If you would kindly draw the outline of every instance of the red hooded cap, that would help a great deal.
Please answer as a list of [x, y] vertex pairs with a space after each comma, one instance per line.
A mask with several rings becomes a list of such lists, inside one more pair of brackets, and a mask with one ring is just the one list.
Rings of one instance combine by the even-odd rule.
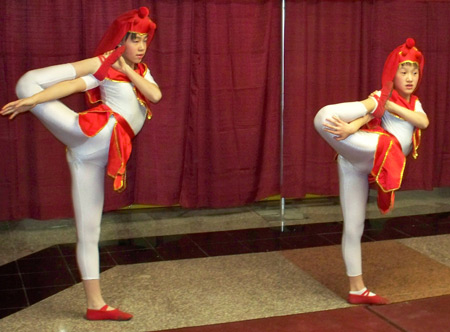
[[119, 16], [111, 25], [105, 33], [96, 50], [94, 55], [99, 55], [114, 49], [122, 40], [128, 32], [144, 33], [148, 35], [147, 46], [149, 45], [154, 35], [156, 24], [148, 17], [149, 13], [149, 9], [146, 7], [139, 7], [141, 8], [129, 11]]
[[400, 64], [407, 63], [414, 63], [418, 65], [419, 69], [419, 80], [416, 89], [418, 88], [421, 80], [423, 76], [424, 58], [422, 53], [415, 46], [415, 40], [412, 38], [408, 38], [405, 43], [399, 46], [392, 51], [389, 55], [384, 65], [382, 77], [382, 86], [384, 86], [386, 82], [395, 80], [394, 79], [397, 71]]

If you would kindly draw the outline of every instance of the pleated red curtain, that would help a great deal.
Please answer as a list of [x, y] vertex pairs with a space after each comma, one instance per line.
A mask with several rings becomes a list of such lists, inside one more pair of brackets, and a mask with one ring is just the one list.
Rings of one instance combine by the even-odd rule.
[[[163, 101], [152, 107], [154, 118], [148, 121], [136, 139], [127, 174], [128, 189], [120, 195], [112, 192], [110, 179], [106, 181], [105, 210], [110, 210], [134, 203], [169, 205], [180, 203], [183, 207], [220, 207], [241, 205], [279, 193], [279, 166], [280, 4], [274, 1], [73, 1], [62, 1], [2, 1], [0, 7], [6, 23], [0, 27], [3, 40], [1, 46], [3, 68], [1, 105], [15, 98], [14, 86], [19, 77], [29, 69], [77, 60], [90, 56], [105, 30], [115, 17], [125, 11], [142, 6], [150, 6], [152, 19], [159, 25], [145, 60], [163, 92]], [[2, 172], [1, 183], [0, 219], [37, 218], [51, 218], [71, 215], [70, 180], [65, 158], [65, 149], [30, 113], [11, 121], [0, 119], [0, 151], [5, 157], [0, 162]], [[64, 100], [76, 111], [85, 110], [84, 97], [80, 95]]]
[[[286, 197], [301, 197], [308, 193], [337, 194], [337, 175], [333, 152], [314, 131], [312, 120], [318, 109], [327, 104], [362, 99], [379, 87], [383, 62], [389, 52], [408, 37], [414, 37], [426, 56], [425, 76], [420, 91], [420, 98], [432, 123], [424, 133], [418, 161], [408, 161], [403, 189], [426, 189], [450, 185], [450, 138], [445, 133], [449, 125], [449, 67], [450, 41], [444, 36], [449, 27], [450, 2], [446, 1], [286, 1], [286, 59], [284, 134], [284, 168], [283, 189], [279, 184], [280, 160], [280, 118], [281, 6], [279, 0], [185, 1], [181, 0], [49, 1], [0, 1], [0, 69], [0, 105], [15, 99], [14, 85], [22, 74], [33, 68], [74, 61], [90, 56], [108, 25], [122, 12], [147, 5], [158, 28], [145, 60], [163, 92], [163, 100], [152, 108], [154, 116], [137, 136], [128, 169], [128, 189], [120, 194], [114, 193], [107, 178], [105, 211], [136, 203], [167, 205], [180, 204], [185, 207], [224, 207], [242, 205], [280, 192]], [[0, 118], [0, 221], [30, 217], [43, 219], [71, 216], [70, 181], [64, 148], [30, 113], [11, 121]], [[84, 95], [75, 95], [63, 101], [77, 111], [85, 110]]]
[[450, 124], [449, 109], [449, 81], [450, 77], [449, 62], [450, 41], [441, 34], [449, 29], [450, 1], [290, 1], [286, 2], [286, 54], [284, 176], [283, 197], [301, 197], [308, 193], [338, 195], [338, 182], [334, 151], [319, 137], [312, 125], [313, 119], [319, 109], [328, 104], [365, 99], [372, 91], [380, 89], [382, 68], [387, 55], [397, 46], [405, 42], [407, 37], [413, 37], [425, 56], [424, 77], [418, 94], [431, 123], [428, 129], [422, 132], [422, 143], [419, 149], [419, 159], [408, 158], [402, 189], [428, 189], [450, 185], [450, 138], [445, 133]]

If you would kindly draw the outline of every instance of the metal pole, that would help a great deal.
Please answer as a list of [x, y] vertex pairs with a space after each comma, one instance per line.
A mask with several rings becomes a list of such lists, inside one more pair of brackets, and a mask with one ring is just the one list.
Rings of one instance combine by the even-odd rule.
[[[282, 0], [281, 5], [281, 95], [280, 106], [281, 110], [280, 115], [280, 194], [283, 187], [283, 178], [284, 174], [283, 170], [284, 164], [283, 160], [284, 158], [284, 98], [285, 62], [285, 13], [286, 9], [285, 8], [286, 4], [285, 0]], [[281, 231], [284, 232], [284, 227], [285, 219], [284, 221], [285, 213], [285, 199], [281, 194], [280, 206]]]

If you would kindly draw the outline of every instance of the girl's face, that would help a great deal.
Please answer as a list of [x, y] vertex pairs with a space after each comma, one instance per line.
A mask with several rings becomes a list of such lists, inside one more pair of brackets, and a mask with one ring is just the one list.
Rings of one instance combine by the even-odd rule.
[[394, 81], [394, 86], [398, 93], [404, 98], [408, 100], [417, 87], [418, 82], [419, 78], [419, 70], [417, 66], [409, 63], [404, 64], [400, 65], [395, 76]]
[[126, 39], [124, 44], [126, 48], [122, 56], [130, 67], [134, 68], [136, 64], [140, 63], [145, 55], [147, 47], [147, 34], [136, 34], [135, 37], [131, 35]]

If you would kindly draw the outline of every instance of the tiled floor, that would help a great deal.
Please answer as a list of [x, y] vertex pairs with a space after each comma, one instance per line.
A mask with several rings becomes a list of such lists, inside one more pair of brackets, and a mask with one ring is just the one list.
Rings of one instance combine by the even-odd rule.
[[387, 332], [417, 331], [438, 332], [444, 332], [449, 330], [448, 308], [450, 304], [450, 296], [444, 296], [437, 298], [420, 300], [404, 303], [395, 304], [379, 307], [358, 307], [276, 317], [198, 327], [192, 327], [168, 330], [172, 332], [297, 332], [331, 332], [342, 331]]
[[[273, 260], [269, 268], [280, 267], [268, 274], [286, 279], [286, 284], [311, 283], [306, 289], [317, 288], [324, 305], [319, 304], [312, 294], [307, 302], [295, 299], [278, 302], [277, 295], [261, 294], [261, 299], [276, 301], [263, 312], [239, 312], [237, 316], [224, 307], [234, 304], [227, 303], [215, 309], [223, 312], [213, 319], [197, 320], [193, 317], [187, 318], [193, 312], [162, 312], [167, 316], [174, 314], [181, 322], [162, 322], [139, 326], [136, 314], [133, 325], [121, 326], [123, 331], [151, 331], [176, 329], [176, 331], [272, 331], [443, 331], [450, 326], [450, 289], [445, 286], [450, 275], [450, 211], [422, 214], [405, 215], [371, 218], [367, 220], [363, 238], [364, 250], [375, 261], [370, 264], [377, 266], [377, 260], [398, 263], [395, 259], [403, 255], [422, 266], [417, 266], [410, 262], [397, 273], [389, 271], [390, 279], [402, 284], [416, 285], [417, 279], [405, 280], [408, 270], [431, 268], [433, 273], [423, 273], [420, 278], [436, 278], [444, 283], [435, 282], [429, 287], [440, 287], [431, 291], [397, 287], [398, 293], [378, 282], [377, 276], [381, 271], [376, 268], [368, 269], [367, 273], [378, 292], [390, 292], [394, 304], [381, 307], [356, 307], [345, 304], [345, 278], [341, 269], [342, 260], [339, 256], [342, 223], [338, 218], [316, 217], [312, 210], [339, 209], [336, 199], [330, 198], [288, 203], [285, 225], [279, 225], [276, 202], [265, 202], [237, 209], [186, 211], [179, 208], [124, 211], [105, 214], [105, 228], [109, 238], [103, 239], [100, 247], [102, 275], [121, 277], [129, 273], [140, 282], [155, 272], [150, 282], [158, 285], [158, 270], [169, 279], [174, 275], [170, 289], [179, 282], [186, 292], [202, 292], [202, 285], [195, 286], [196, 276], [204, 269], [203, 283], [214, 274], [214, 266], [222, 267], [231, 281], [237, 262], [249, 260], [247, 266], [255, 264], [255, 268], [244, 273], [250, 284], [261, 282], [267, 288], [273, 287], [277, 293], [285, 291], [276, 283], [266, 285], [270, 277], [259, 281], [258, 267]], [[37, 222], [29, 221], [4, 223], [0, 230], [3, 252], [12, 245], [8, 241], [23, 244], [22, 251], [13, 248], [9, 256], [4, 254], [3, 259], [6, 263], [0, 266], [0, 319], [0, 330], [19, 320], [26, 320], [47, 305], [75, 289], [80, 293], [80, 280], [76, 266], [74, 245], [65, 234], [74, 230], [69, 220], [53, 221], [59, 242]], [[69, 317], [77, 324], [87, 324], [79, 310]], [[122, 231], [125, 222], [134, 231], [127, 233]], [[169, 303], [174, 306], [179, 295], [174, 294]], [[10, 330], [27, 331], [27, 324]], [[102, 331], [116, 331], [109, 325], [104, 325]], [[204, 224], [202, 230], [195, 227], [200, 223]], [[169, 305], [164, 302], [164, 310], [169, 310]], [[191, 289], [183, 284], [192, 282]], [[208, 229], [205, 225], [219, 224]], [[123, 238], [114, 239], [119, 232]], [[197, 265], [197, 271], [188, 270]], [[186, 268], [186, 273], [176, 274]], [[150, 232], [150, 220], [154, 223]], [[287, 295], [295, 291], [287, 289]], [[311, 305], [300, 308], [306, 302]], [[77, 331], [85, 331], [78, 325]], [[64, 331], [73, 331], [66, 326]], [[331, 255], [335, 260], [327, 261]], [[137, 276], [148, 267], [148, 271]], [[260, 291], [249, 290], [249, 294]], [[402, 206], [401, 197], [397, 203]], [[444, 203], [449, 198], [444, 195]], [[418, 202], [423, 201], [419, 194]]]

